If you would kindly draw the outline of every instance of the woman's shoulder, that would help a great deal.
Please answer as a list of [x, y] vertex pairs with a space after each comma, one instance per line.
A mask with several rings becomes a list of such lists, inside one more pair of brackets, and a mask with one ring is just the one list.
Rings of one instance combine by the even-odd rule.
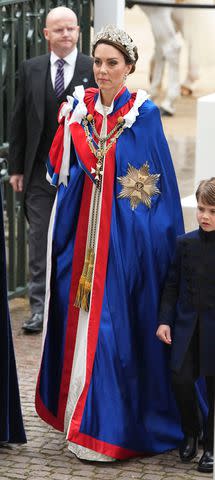
[[138, 89], [137, 91], [132, 93], [131, 96], [134, 102], [138, 104], [139, 114], [152, 114], [156, 112], [159, 114], [159, 109], [155, 104], [150, 98], [150, 95], [144, 90]]
[[143, 90], [138, 90], [138, 91], [131, 94], [131, 97], [136, 105], [138, 106], [138, 119], [141, 120], [145, 120], [147, 117], [147, 123], [150, 121], [154, 122], [160, 121], [160, 113], [159, 109], [154, 102], [150, 99], [150, 95], [149, 95]]
[[87, 104], [93, 100], [94, 100], [96, 96], [97, 96], [99, 91], [98, 88], [90, 87], [85, 90], [84, 100], [86, 104]]

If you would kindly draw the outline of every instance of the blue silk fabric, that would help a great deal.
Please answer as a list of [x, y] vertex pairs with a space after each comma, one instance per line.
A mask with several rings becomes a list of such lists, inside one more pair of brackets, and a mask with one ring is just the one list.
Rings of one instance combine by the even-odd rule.
[[[115, 158], [116, 166], [112, 204], [112, 213], [107, 270], [97, 346], [91, 380], [81, 422], [80, 432], [103, 442], [137, 452], [137, 456], [146, 453], [158, 453], [174, 448], [182, 437], [178, 414], [170, 385], [169, 358], [169, 349], [156, 338], [160, 294], [175, 247], [176, 236], [184, 232], [179, 194], [173, 166], [168, 146], [162, 128], [159, 111], [149, 99], [139, 109], [139, 115], [131, 128], [127, 128], [117, 141]], [[74, 245], [85, 173], [74, 155], [71, 159], [70, 179], [67, 187], [60, 185], [59, 190], [53, 237], [51, 288], [48, 325], [40, 375], [39, 392], [42, 403], [53, 418], [57, 417], [59, 409], [59, 392], [61, 388], [69, 297], [73, 260]], [[152, 197], [151, 209], [141, 203], [132, 211], [129, 198], [117, 198], [122, 188], [117, 177], [126, 176], [129, 164], [138, 169], [148, 162], [150, 174], [161, 174], [157, 185], [161, 193]], [[116, 104], [113, 115], [119, 112], [130, 96], [127, 89]]]
[[4, 235], [4, 228], [2, 212], [2, 206], [1, 191], [0, 194], [0, 299], [0, 332], [1, 330], [0, 339], [1, 344], [0, 347], [0, 442], [19, 443], [26, 443], [26, 438], [23, 425], [19, 394], [16, 368], [11, 330], [10, 319], [8, 309], [7, 293], [6, 274], [5, 246]]

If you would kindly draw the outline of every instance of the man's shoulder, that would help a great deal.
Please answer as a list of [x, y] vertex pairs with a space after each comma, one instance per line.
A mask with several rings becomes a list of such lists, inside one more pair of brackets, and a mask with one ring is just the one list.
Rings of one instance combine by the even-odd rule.
[[92, 69], [93, 62], [93, 58], [87, 55], [82, 53], [83, 52], [78, 52], [77, 58], [77, 62], [79, 65], [79, 67], [85, 68], [87, 67], [91, 67]]
[[93, 63], [93, 58], [90, 56], [78, 51], [77, 59], [78, 58], [79, 58], [84, 61], [88, 63]]
[[41, 55], [33, 57], [32, 57], [22, 62], [23, 66], [27, 68], [32, 67], [39, 65], [42, 65], [48, 62], [49, 62], [50, 56], [50, 54], [48, 53], [46, 54]]

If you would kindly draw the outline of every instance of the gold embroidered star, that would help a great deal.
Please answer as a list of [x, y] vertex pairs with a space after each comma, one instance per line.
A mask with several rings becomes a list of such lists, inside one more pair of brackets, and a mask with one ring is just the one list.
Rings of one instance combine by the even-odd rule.
[[149, 209], [151, 206], [151, 196], [160, 194], [160, 190], [156, 187], [156, 183], [161, 175], [159, 174], [150, 174], [149, 170], [149, 166], [146, 162], [139, 170], [135, 168], [129, 164], [128, 168], [127, 175], [117, 178], [123, 187], [117, 198], [129, 198], [132, 210], [136, 209], [140, 202], [144, 203]]

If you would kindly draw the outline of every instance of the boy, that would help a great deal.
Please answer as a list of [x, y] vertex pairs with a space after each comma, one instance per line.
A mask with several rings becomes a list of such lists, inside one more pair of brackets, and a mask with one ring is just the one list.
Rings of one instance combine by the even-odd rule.
[[202, 429], [199, 412], [198, 398], [195, 387], [195, 382], [200, 375], [205, 377], [209, 410], [206, 425], [204, 452], [198, 463], [198, 471], [209, 473], [213, 472], [213, 435], [214, 413], [215, 347], [215, 176], [210, 179], [201, 181], [196, 192], [197, 206], [197, 218], [199, 229], [178, 237], [175, 256], [167, 277], [161, 300], [159, 323], [160, 325], [156, 333], [159, 339], [167, 344], [172, 345], [171, 354], [172, 386], [181, 417], [182, 429], [184, 437], [179, 449], [180, 458], [184, 462], [188, 462], [198, 454], [198, 438]]

